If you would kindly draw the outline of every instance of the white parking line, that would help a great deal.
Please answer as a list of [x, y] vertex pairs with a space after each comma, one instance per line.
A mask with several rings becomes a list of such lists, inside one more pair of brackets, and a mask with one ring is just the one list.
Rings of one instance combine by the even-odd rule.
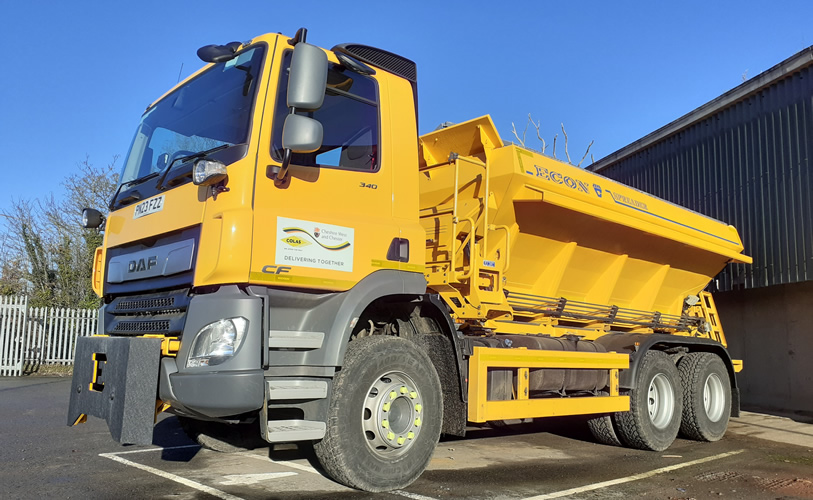
[[222, 477], [226, 480], [220, 482], [221, 485], [251, 485], [270, 480], [277, 479], [285, 477], [295, 476], [299, 474], [295, 472], [273, 472], [271, 473], [258, 473], [248, 474], [226, 475]]
[[302, 465], [294, 462], [288, 461], [277, 461], [270, 458], [266, 456], [263, 456], [251, 453], [241, 454], [241, 455], [255, 459], [279, 465], [288, 467], [307, 472], [319, 475], [323, 475], [318, 471], [312, 467], [307, 465]]
[[720, 459], [730, 456], [736, 455], [746, 450], [738, 450], [678, 464], [657, 469], [647, 472], [626, 477], [598, 483], [562, 491], [530, 497], [522, 500], [545, 500], [564, 497], [594, 490], [647, 478], [667, 472]]
[[111, 453], [104, 453], [99, 456], [113, 460], [118, 462], [153, 474], [163, 478], [171, 480], [186, 486], [206, 493], [224, 500], [245, 500], [240, 497], [235, 496], [214, 488], [202, 484], [155, 468], [128, 460]]
[[[322, 476], [321, 472], [310, 466], [304, 465], [289, 461], [275, 461], [268, 457], [255, 454], [248, 453], [243, 455], [249, 457], [259, 460], [308, 472]], [[438, 500], [434, 498], [401, 490], [395, 490], [389, 492], [389, 493], [408, 498], [412, 500]]]
[[171, 450], [191, 448], [201, 448], [200, 445], [195, 444], [193, 445], [184, 445], [164, 448], [158, 447], [126, 451], [111, 453], [106, 455], [120, 455], [140, 453], [146, 452]]
[[401, 490], [396, 490], [388, 492], [397, 495], [408, 498], [412, 500], [438, 500], [434, 498], [422, 495]]

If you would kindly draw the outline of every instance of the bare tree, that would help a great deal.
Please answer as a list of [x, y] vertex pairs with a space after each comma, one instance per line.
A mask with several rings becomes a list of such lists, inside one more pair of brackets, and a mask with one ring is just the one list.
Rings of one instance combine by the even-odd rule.
[[568, 162], [568, 163], [572, 164], [572, 161], [569, 155], [568, 148], [568, 137], [564, 127], [563, 123], [561, 123], [561, 129], [563, 133], [565, 140], [565, 151]]
[[[542, 144], [540, 152], [544, 154], [548, 145], [540, 133], [541, 120], [537, 122], [534, 121], [531, 114], [529, 113], [525, 128], [520, 138], [515, 125], [512, 121], [512, 132], [518, 143], [522, 148], [532, 149], [526, 143], [526, 136], [529, 125], [533, 125], [536, 130], [537, 138]], [[594, 141], [590, 142], [582, 158], [578, 164], [573, 164], [569, 154], [568, 143], [568, 136], [563, 123], [561, 123], [561, 129], [564, 136], [565, 144], [565, 153], [569, 164], [580, 167], [589, 153]], [[556, 160], [556, 148], [558, 133], [553, 137], [552, 157]]]
[[102, 235], [98, 229], [85, 229], [80, 227], [81, 209], [88, 206], [103, 210], [117, 183], [115, 158], [105, 167], [95, 167], [87, 158], [78, 165], [78, 171], [67, 175], [62, 184], [66, 191], [61, 199], [51, 194], [43, 199], [27, 200], [12, 200], [10, 213], [2, 213], [7, 229], [0, 254], [0, 294], [29, 293], [34, 306], [93, 307], [98, 301], [90, 287], [90, 279], [94, 249], [102, 243]]
[[[589, 143], [587, 148], [582, 158], [578, 164], [575, 166], [580, 167], [581, 167], [581, 165], [587, 156], [592, 145], [593, 145], [594, 141], [592, 139], [590, 143]], [[591, 158], [592, 160], [592, 156], [591, 154]]]

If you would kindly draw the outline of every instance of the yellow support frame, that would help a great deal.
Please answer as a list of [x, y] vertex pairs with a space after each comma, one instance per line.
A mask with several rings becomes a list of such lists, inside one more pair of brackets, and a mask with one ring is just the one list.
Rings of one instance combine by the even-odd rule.
[[175, 357], [180, 348], [180, 340], [176, 338], [165, 337], [164, 335], [158, 334], [147, 334], [142, 336], [142, 338], [158, 338], [162, 339], [161, 351], [163, 356]]
[[[468, 421], [481, 422], [498, 420], [615, 412], [629, 410], [629, 397], [619, 395], [619, 370], [629, 368], [629, 356], [625, 354], [573, 352], [517, 349], [474, 347], [473, 354], [469, 360]], [[529, 370], [541, 368], [568, 369], [595, 369], [608, 370], [610, 375], [610, 396], [561, 398], [530, 399], [528, 394]], [[489, 368], [518, 369], [516, 400], [492, 401], [487, 399], [487, 380]]]

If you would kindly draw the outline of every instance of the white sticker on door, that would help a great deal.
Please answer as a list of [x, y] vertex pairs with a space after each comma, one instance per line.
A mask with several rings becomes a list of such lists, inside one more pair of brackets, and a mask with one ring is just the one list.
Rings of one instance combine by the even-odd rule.
[[296, 266], [352, 272], [353, 268], [354, 242], [354, 229], [316, 222], [293, 219], [282, 217], [277, 217], [277, 224], [276, 265]]

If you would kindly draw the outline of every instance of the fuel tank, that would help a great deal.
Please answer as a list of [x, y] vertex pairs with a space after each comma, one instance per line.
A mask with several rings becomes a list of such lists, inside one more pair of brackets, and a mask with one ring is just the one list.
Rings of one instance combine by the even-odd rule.
[[[547, 393], [561, 394], [586, 391], [593, 392], [601, 390], [609, 384], [608, 370], [570, 369], [530, 369], [529, 374], [529, 388], [531, 397]], [[475, 342], [486, 347], [508, 348], [525, 348], [531, 350], [542, 350], [576, 352], [607, 352], [604, 346], [591, 341], [581, 340], [576, 337], [551, 337], [536, 335], [496, 335], [492, 337], [477, 338]], [[512, 399], [512, 392], [516, 384], [516, 371], [509, 369], [491, 369], [489, 373], [489, 400], [505, 400]]]

